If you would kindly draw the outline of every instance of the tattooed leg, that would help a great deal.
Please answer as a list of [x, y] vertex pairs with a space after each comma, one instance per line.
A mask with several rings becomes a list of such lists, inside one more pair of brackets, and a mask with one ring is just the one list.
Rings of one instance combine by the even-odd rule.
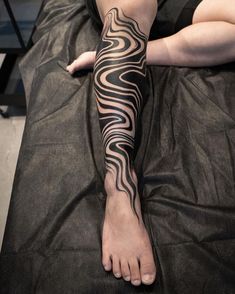
[[136, 130], [143, 103], [146, 81], [146, 47], [148, 38], [147, 31], [143, 33], [137, 21], [128, 15], [129, 9], [115, 8], [111, 7], [106, 13], [102, 35], [97, 50], [94, 72], [94, 85], [105, 154], [105, 164], [106, 168], [105, 187], [107, 194], [105, 216], [102, 235], [102, 262], [106, 270], [112, 270], [116, 277], [122, 277], [136, 286], [140, 285], [141, 281], [146, 284], [152, 284], [155, 278], [156, 271], [151, 243], [142, 219], [140, 201], [137, 186], [137, 178], [133, 166], [133, 154]]
[[105, 151], [105, 163], [107, 171], [111, 173], [116, 181], [116, 186], [117, 190], [125, 192], [129, 198], [134, 213], [138, 216], [135, 205], [135, 201], [137, 193], [137, 188], [133, 173], [133, 156], [134, 142], [137, 124], [138, 119], [142, 108], [146, 73], [146, 51], [147, 37], [140, 30], [137, 23], [132, 19], [125, 16], [121, 9], [112, 8], [106, 17], [106, 22], [102, 34], [102, 39], [98, 47], [94, 72], [95, 76], [95, 89], [101, 129]]

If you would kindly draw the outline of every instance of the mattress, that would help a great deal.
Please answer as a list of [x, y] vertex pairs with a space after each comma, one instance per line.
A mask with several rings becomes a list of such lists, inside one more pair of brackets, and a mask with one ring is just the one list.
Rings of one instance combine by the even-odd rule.
[[103, 152], [94, 92], [92, 71], [81, 71], [73, 77], [62, 68], [84, 51], [94, 50], [99, 38], [99, 32], [90, 19], [83, 0], [46, 0], [42, 9], [34, 37], [34, 45], [21, 62], [21, 71], [26, 92], [27, 106], [27, 117], [17, 165], [0, 259], [0, 292], [13, 294], [128, 293], [185, 294], [235, 294], [235, 114], [235, 64], [209, 68], [191, 68], [148, 66], [148, 85], [149, 85], [136, 144], [135, 166], [139, 179], [139, 185], [143, 216], [153, 246], [158, 272], [156, 282], [152, 285], [135, 287], [122, 279], [116, 279], [111, 272], [105, 272], [101, 262], [101, 225], [104, 213], [106, 195], [103, 187], [104, 171]]

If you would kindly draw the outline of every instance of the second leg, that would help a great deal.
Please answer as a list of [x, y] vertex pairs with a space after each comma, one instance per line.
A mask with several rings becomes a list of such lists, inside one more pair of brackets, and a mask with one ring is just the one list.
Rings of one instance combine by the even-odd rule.
[[235, 60], [235, 1], [225, 0], [203, 0], [197, 7], [193, 15], [192, 24], [186, 27], [174, 35], [161, 39], [149, 42], [147, 53], [148, 64], [187, 66], [210, 66], [217, 65], [233, 61]]

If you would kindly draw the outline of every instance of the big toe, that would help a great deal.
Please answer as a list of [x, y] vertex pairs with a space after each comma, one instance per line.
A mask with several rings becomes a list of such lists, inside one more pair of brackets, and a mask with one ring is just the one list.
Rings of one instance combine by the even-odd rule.
[[153, 283], [155, 279], [156, 275], [156, 269], [154, 261], [152, 254], [142, 256], [140, 259], [140, 265], [141, 279], [143, 284], [149, 285]]

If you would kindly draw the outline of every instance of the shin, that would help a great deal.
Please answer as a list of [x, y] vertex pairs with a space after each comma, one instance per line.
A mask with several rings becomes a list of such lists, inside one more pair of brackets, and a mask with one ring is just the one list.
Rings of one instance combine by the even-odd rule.
[[129, 198], [133, 211], [137, 215], [135, 207], [135, 200], [137, 192], [137, 184], [133, 172], [133, 153], [137, 123], [143, 104], [146, 73], [146, 54], [147, 36], [141, 32], [137, 23], [134, 19], [126, 16], [120, 8], [112, 8], [107, 14], [105, 18], [104, 26], [100, 41], [98, 45], [94, 73], [94, 84], [97, 101], [97, 104], [105, 154], [105, 164], [107, 173], [111, 173], [115, 181], [115, 188], [126, 193]]

